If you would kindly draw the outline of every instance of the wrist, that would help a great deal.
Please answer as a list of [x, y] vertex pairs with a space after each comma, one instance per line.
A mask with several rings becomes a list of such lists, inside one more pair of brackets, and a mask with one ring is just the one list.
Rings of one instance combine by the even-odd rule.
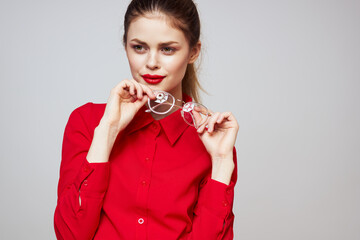
[[94, 132], [94, 136], [95, 134], [100, 135], [103, 137], [105, 137], [110, 140], [115, 140], [115, 139], [119, 132], [120, 131], [119, 128], [107, 123], [108, 122], [104, 121], [101, 120], [99, 124], [95, 129]]
[[214, 160], [212, 162], [212, 173], [211, 178], [215, 180], [223, 183], [227, 185], [229, 185], [231, 178], [233, 172], [235, 168], [235, 165], [232, 158], [230, 159], [224, 159], [218, 160], [220, 159]]
[[115, 123], [110, 122], [105, 118], [103, 117], [100, 121], [98, 126], [95, 128], [102, 129], [101, 131], [105, 131], [110, 134], [116, 134], [123, 130], [123, 127], [122, 127], [117, 124], [113, 124]]
[[221, 161], [226, 161], [233, 162], [233, 151], [226, 151], [228, 152], [216, 153], [211, 154], [211, 158], [213, 162], [216, 161], [214, 162]]
[[105, 124], [99, 124], [94, 130], [94, 134], [90, 148], [87, 155], [87, 159], [89, 163], [102, 162], [107, 162], [109, 159], [110, 154], [117, 136], [117, 132], [111, 127]]

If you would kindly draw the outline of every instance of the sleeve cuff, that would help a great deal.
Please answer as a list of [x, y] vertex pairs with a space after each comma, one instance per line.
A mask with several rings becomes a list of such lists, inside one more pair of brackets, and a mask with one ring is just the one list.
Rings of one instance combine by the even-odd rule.
[[90, 163], [85, 159], [75, 180], [75, 185], [76, 189], [81, 190], [84, 194], [84, 192], [89, 193], [101, 194], [105, 193], [108, 187], [109, 181], [109, 175], [110, 169], [109, 162], [101, 163]]
[[232, 210], [234, 195], [234, 182], [231, 181], [229, 185], [223, 183], [210, 178], [204, 187], [205, 193], [205, 198], [204, 207], [205, 207], [219, 217], [225, 219]]

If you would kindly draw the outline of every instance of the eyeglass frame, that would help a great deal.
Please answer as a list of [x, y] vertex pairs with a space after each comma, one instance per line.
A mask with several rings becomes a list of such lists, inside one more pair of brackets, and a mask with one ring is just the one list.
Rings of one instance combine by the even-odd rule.
[[[212, 115], [208, 108], [206, 107], [202, 104], [194, 102], [186, 102], [182, 100], [178, 99], [177, 100], [174, 96], [167, 92], [160, 90], [153, 90], [157, 99], [154, 101], [160, 104], [153, 107], [151, 107], [150, 98], [148, 98], [148, 108], [150, 109], [146, 109], [145, 112], [153, 112], [157, 114], [163, 115], [169, 113], [173, 108], [175, 106], [180, 109], [181, 109], [181, 113], [182, 117], [187, 124], [196, 128], [196, 129], [205, 123], [208, 117]], [[194, 125], [196, 124], [191, 124], [186, 120], [184, 116], [184, 112], [185, 112], [189, 113], [192, 118], [193, 122], [196, 123], [196, 122], [192, 113], [190, 112], [194, 110], [199, 113], [201, 113], [195, 110], [195, 105], [199, 105], [206, 109], [206, 114], [201, 114], [203, 115], [205, 116], [205, 120], [198, 126]], [[162, 104], [167, 104], [172, 106], [168, 110], [164, 112], [159, 112], [154, 109], [156, 107], [161, 105]], [[173, 102], [171, 103], [165, 102], [168, 100], [168, 96], [172, 96]], [[178, 101], [182, 103], [182, 106], [176, 105], [174, 101]], [[164, 95], [159, 97], [159, 94], [163, 94]]]

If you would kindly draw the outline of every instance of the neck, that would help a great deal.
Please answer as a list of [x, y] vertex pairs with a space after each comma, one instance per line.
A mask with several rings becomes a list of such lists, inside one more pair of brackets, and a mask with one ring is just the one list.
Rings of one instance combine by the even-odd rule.
[[152, 116], [155, 120], [159, 120], [164, 118], [168, 116], [177, 110], [179, 109], [175, 107], [168, 113], [166, 114], [158, 114], [151, 112], [150, 112]]
[[182, 96], [183, 98], [182, 86], [180, 83], [178, 86], [173, 89], [169, 91], [170, 94], [175, 97], [175, 99], [181, 100], [181, 101], [183, 100]]

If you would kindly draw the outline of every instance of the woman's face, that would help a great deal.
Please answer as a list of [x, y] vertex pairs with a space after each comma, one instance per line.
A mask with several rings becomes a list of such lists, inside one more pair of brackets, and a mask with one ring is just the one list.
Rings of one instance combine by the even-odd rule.
[[193, 63], [196, 59], [200, 50], [200, 43], [190, 51], [189, 44], [182, 31], [169, 25], [167, 16], [159, 14], [150, 14], [143, 17], [139, 17], [132, 21], [129, 27], [127, 37], [127, 42], [125, 47], [132, 75], [137, 82], [147, 85], [154, 90], [161, 90], [169, 92], [178, 98], [182, 98], [181, 82], [185, 74], [188, 63]]

